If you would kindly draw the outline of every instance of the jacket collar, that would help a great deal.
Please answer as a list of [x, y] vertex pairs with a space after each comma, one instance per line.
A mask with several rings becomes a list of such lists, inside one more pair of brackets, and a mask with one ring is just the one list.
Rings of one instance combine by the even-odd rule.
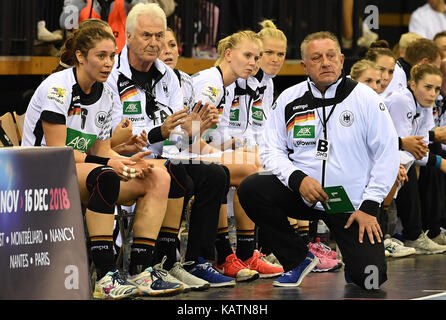
[[313, 82], [309, 76], [307, 79], [307, 81], [312, 94], [315, 98], [320, 98], [324, 97], [324, 99], [334, 98], [336, 94], [336, 91], [338, 86], [341, 82], [343, 78], [344, 78], [342, 74], [341, 75], [337, 81], [332, 84], [328, 87], [323, 95], [320, 91], [316, 86], [314, 82]]

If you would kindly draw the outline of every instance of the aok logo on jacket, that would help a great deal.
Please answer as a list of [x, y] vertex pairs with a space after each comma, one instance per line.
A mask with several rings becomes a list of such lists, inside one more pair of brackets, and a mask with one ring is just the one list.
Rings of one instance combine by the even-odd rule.
[[234, 110], [230, 110], [230, 121], [239, 121], [239, 114], [240, 110], [238, 109], [232, 109]]
[[315, 138], [315, 127], [312, 125], [309, 125], [305, 126], [294, 126], [293, 138], [297, 139], [302, 138]]
[[140, 101], [124, 101], [123, 106], [123, 114], [141, 114], [141, 105]]
[[252, 115], [253, 119], [260, 121], [263, 121], [263, 110], [261, 109], [257, 109], [259, 108], [252, 107]]
[[95, 134], [88, 134], [69, 128], [67, 128], [66, 146], [73, 147], [73, 149], [77, 150], [84, 153], [89, 150], [92, 145], [96, 141], [97, 137]]

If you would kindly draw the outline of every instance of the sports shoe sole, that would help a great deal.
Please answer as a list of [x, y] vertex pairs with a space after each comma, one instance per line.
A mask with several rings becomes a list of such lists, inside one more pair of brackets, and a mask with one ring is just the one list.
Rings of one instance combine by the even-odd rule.
[[339, 262], [338, 264], [331, 268], [323, 269], [314, 268], [312, 271], [313, 272], [328, 272], [335, 271], [341, 268], [342, 268], [343, 264], [344, 263]]
[[183, 292], [183, 287], [179, 287], [181, 288], [170, 289], [166, 289], [162, 292], [157, 292], [143, 293], [144, 295], [153, 296], [173, 296]]
[[271, 278], [279, 276], [284, 272], [280, 272], [280, 273], [269, 274], [265, 274], [259, 273], [259, 277], [263, 279], [267, 278]]
[[123, 295], [119, 297], [114, 297], [110, 295], [103, 294], [102, 292], [95, 290], [93, 293], [93, 298], [96, 299], [105, 300], [103, 299], [110, 300], [118, 300], [134, 298], [139, 296], [143, 294], [142, 293], [139, 289], [134, 291], [133, 292], [126, 295]]
[[227, 275], [224, 273], [224, 269], [220, 269], [216, 267], [218, 266], [214, 266], [215, 269], [222, 274], [228, 277], [234, 278], [236, 281], [237, 282], [246, 282], [253, 281], [259, 278], [259, 273], [249, 275], [245, 276], [240, 276], [236, 275], [236, 277], [234, 277]]
[[441, 254], [445, 252], [445, 250], [434, 251], [430, 251], [422, 249], [415, 248], [416, 250], [415, 254], [420, 255], [424, 254], [426, 255]]
[[403, 253], [389, 253], [389, 257], [392, 257], [397, 258], [409, 256], [415, 254], [416, 254], [416, 249], [415, 251]]
[[250, 276], [237, 277], [235, 278], [236, 282], [248, 282], [253, 281], [259, 278], [259, 274], [257, 273], [258, 274], [254, 274]]
[[189, 285], [192, 290], [195, 291], [204, 291], [210, 288], [210, 284], [208, 283], [200, 286], [193, 286]]
[[315, 256], [311, 263], [307, 266], [301, 274], [297, 282], [293, 283], [283, 283], [276, 281], [273, 282], [273, 285], [279, 287], [296, 287], [300, 285], [302, 281], [308, 273], [309, 273], [316, 267], [319, 262], [319, 259]]
[[[177, 288], [158, 290], [148, 291], [144, 291], [140, 288], [138, 286], [139, 295], [142, 296], [146, 297], [149, 296], [171, 296], [184, 292], [184, 289], [182, 284], [181, 286]], [[131, 283], [136, 286], [138, 285], [133, 282], [129, 281]]]
[[230, 287], [234, 287], [236, 283], [235, 281], [230, 281], [232, 282], [216, 283], [210, 283], [210, 287], [213, 288], [217, 288]]

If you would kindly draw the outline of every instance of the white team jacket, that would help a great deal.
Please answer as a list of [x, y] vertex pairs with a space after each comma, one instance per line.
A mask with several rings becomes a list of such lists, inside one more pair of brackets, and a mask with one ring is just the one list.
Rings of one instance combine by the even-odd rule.
[[195, 95], [195, 103], [201, 100], [203, 104], [208, 103], [215, 106], [218, 110], [219, 114], [219, 122], [216, 127], [207, 131], [202, 137], [207, 141], [220, 145], [231, 139], [228, 129], [231, 108], [234, 98], [234, 91], [235, 85], [234, 83], [226, 87], [224, 87], [222, 75], [217, 67], [211, 67], [211, 68], [203, 70], [193, 75], [192, 74], [193, 88]]
[[[260, 145], [260, 142], [263, 138], [263, 129], [272, 105], [274, 97], [274, 85], [272, 80], [273, 76], [266, 74], [260, 69], [256, 76], [245, 79], [239, 78], [236, 83], [234, 98], [230, 112], [229, 126], [228, 126], [231, 136], [236, 137], [244, 141], [248, 145]], [[239, 95], [240, 90], [243, 94]]]
[[[133, 124], [133, 134], [139, 135], [144, 129], [149, 134], [149, 141], [146, 149], [153, 151], [151, 156], [157, 156], [162, 154], [164, 140], [156, 142], [150, 141], [150, 132], [153, 129], [162, 125], [167, 117], [183, 108], [183, 96], [177, 76], [171, 68], [158, 59], [155, 62], [155, 66], [159, 74], [157, 80], [154, 80], [152, 95], [156, 97], [157, 105], [157, 109], [151, 119], [146, 111], [146, 93], [133, 82], [132, 75], [128, 60], [128, 49], [126, 45], [117, 58], [112, 72], [107, 81], [115, 93], [116, 104], [113, 110], [113, 128], [115, 128], [123, 118], [129, 118]], [[177, 137], [171, 139], [175, 140]]]
[[[378, 206], [387, 195], [395, 181], [399, 166], [398, 139], [389, 114], [380, 97], [370, 88], [359, 82], [351, 93], [341, 102], [337, 104], [327, 122], [327, 139], [331, 144], [325, 171], [325, 187], [343, 185], [355, 208], [376, 215]], [[321, 182], [323, 161], [315, 158], [317, 142], [319, 138], [323, 138], [323, 128], [322, 123], [323, 107], [312, 107], [309, 87], [314, 98], [333, 99], [342, 78], [327, 89], [323, 96], [311, 81], [307, 80], [285, 90], [277, 99], [267, 121], [264, 133], [265, 137], [260, 147], [260, 156], [266, 169], [276, 175], [284, 185], [293, 190], [297, 187], [290, 184], [290, 176], [299, 170], [305, 174]], [[330, 104], [326, 109], [327, 118], [333, 108]], [[317, 203], [315, 209], [323, 210], [322, 204]]]

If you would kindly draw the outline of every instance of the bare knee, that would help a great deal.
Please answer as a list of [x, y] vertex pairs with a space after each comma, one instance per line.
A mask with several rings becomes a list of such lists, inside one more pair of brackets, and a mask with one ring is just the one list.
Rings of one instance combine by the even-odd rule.
[[148, 189], [152, 194], [155, 193], [159, 195], [165, 195], [167, 199], [167, 197], [169, 192], [171, 179], [169, 173], [161, 168], [154, 167], [149, 174], [145, 179], [146, 184]]
[[231, 177], [231, 185], [237, 187], [241, 184], [243, 180], [252, 175], [258, 172], [258, 169], [256, 165], [252, 164], [253, 165], [244, 165], [240, 168], [237, 169], [239, 170], [233, 170], [232, 169], [230, 179]]

